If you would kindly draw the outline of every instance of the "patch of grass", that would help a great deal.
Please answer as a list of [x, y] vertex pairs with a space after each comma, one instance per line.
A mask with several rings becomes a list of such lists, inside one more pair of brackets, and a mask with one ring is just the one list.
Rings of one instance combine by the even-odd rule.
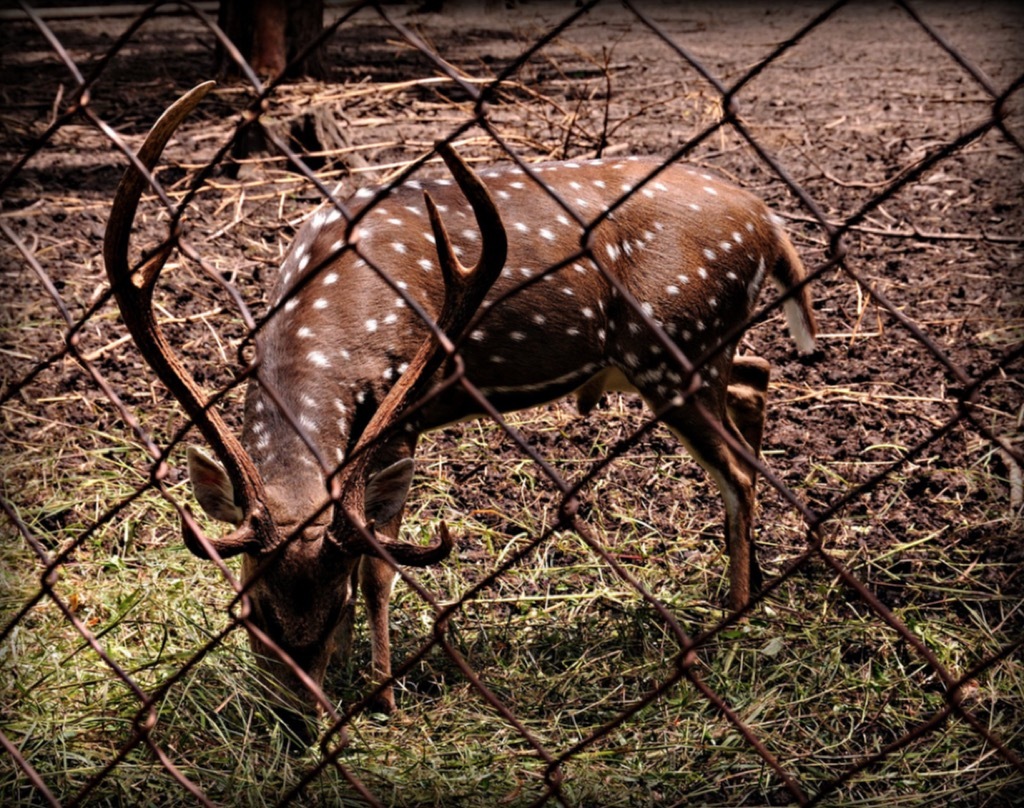
[[[571, 804], [660, 805], [681, 801], [720, 804], [782, 800], [784, 783], [686, 677], [621, 723], [616, 718], [677, 675], [681, 649], [659, 615], [574, 534], [556, 532], [524, 560], [503, 572], [456, 610], [446, 635], [453, 648], [529, 735], [508, 724], [440, 648], [435, 648], [399, 682], [397, 716], [356, 715], [332, 763], [289, 732], [270, 711], [241, 629], [204, 650], [229, 624], [230, 589], [212, 565], [197, 561], [180, 545], [171, 513], [160, 497], [148, 491], [79, 548], [52, 587], [5, 636], [2, 730], [60, 800], [71, 798], [116, 759], [120, 760], [89, 795], [90, 803], [119, 803], [144, 795], [150, 804], [172, 803], [185, 793], [149, 744], [216, 802], [255, 806], [276, 804], [319, 764], [323, 768], [301, 792], [300, 804], [359, 804], [348, 776], [354, 776], [388, 805], [525, 805], [546, 792], [549, 773], [537, 745], [553, 758], [574, 750], [559, 770], [561, 795]], [[781, 585], [747, 621], [711, 635], [698, 649], [694, 671], [809, 794], [931, 721], [946, 705], [942, 683], [914, 648], [820, 564], [809, 564]], [[719, 623], [725, 560], [718, 549], [717, 497], [686, 460], [662, 454], [656, 437], [610, 467], [584, 495], [601, 503], [591, 521], [608, 550], [695, 637]], [[879, 528], [874, 520], [837, 521], [831, 547], [955, 677], [1000, 653], [1020, 608], [995, 585], [1007, 574], [1000, 561], [984, 561], [964, 538], [974, 528], [960, 520], [941, 530], [907, 534], [884, 551], [867, 552], [862, 539]], [[525, 461], [494, 470], [491, 458], [505, 439], [495, 428], [474, 426], [425, 443], [407, 531], [427, 533], [444, 517], [461, 537], [461, 558], [417, 575], [443, 602], [457, 602], [529, 540], [553, 526], [558, 498]], [[844, 804], [889, 805], [939, 794], [960, 805], [963, 793], [996, 800], [1016, 775], [966, 721], [954, 716], [855, 775], [834, 794]], [[53, 552], [98, 514], [87, 503], [121, 501], [140, 483], [121, 449], [84, 462], [77, 477], [66, 472], [20, 516]], [[984, 667], [964, 691], [963, 707], [1010, 747], [1022, 745], [1024, 677], [1018, 653]], [[431, 640], [431, 608], [400, 583], [392, 609], [396, 665]], [[39, 589], [39, 564], [17, 535], [4, 542], [4, 622]], [[801, 543], [799, 524], [768, 491], [762, 501], [763, 554], [772, 573]], [[348, 702], [364, 694], [369, 641], [361, 627], [352, 672], [331, 671], [326, 687]], [[559, 408], [520, 415], [520, 429], [562, 437], [572, 415]], [[0, 772], [0, 795], [13, 804], [32, 793], [24, 776], [10, 765]], [[585, 472], [593, 460], [569, 449], [559, 465], [568, 478]], [[620, 482], [661, 470], [642, 499]], [[96, 638], [109, 662], [88, 646], [54, 598]], [[896, 475], [887, 497], [899, 500], [914, 477]], [[487, 498], [485, 474], [503, 478], [500, 499]], [[994, 533], [1014, 530], [1018, 522], [1003, 517], [986, 523]], [[609, 436], [629, 414], [612, 401]], [[153, 692], [153, 729], [140, 736]]]

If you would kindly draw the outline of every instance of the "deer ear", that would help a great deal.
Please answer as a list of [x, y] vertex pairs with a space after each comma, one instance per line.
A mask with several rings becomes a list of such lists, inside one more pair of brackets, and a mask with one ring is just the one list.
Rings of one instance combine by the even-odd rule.
[[372, 476], [366, 486], [364, 499], [366, 519], [380, 525], [388, 523], [401, 511], [409, 492], [415, 464], [411, 458], [405, 458], [394, 463]]
[[204, 511], [212, 518], [237, 525], [242, 521], [242, 511], [235, 502], [233, 487], [229, 477], [225, 471], [219, 464], [195, 447], [187, 447], [187, 460], [190, 479], [195, 497]]

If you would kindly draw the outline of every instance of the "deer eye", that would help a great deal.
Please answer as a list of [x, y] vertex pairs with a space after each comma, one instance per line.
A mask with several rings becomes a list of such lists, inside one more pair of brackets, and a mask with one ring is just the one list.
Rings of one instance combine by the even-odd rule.
[[319, 525], [315, 524], [306, 527], [301, 532], [300, 539], [301, 541], [312, 542], [323, 538], [326, 530], [326, 525]]

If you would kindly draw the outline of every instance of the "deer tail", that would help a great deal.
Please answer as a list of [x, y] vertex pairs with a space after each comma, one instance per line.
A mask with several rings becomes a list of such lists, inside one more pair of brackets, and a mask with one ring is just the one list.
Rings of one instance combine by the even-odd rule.
[[[814, 353], [817, 328], [809, 287], [805, 285], [785, 300], [783, 305], [789, 329], [801, 354]], [[780, 251], [771, 270], [771, 279], [780, 292], [787, 292], [802, 282], [806, 276], [802, 261], [787, 235], [779, 227], [779, 241]]]

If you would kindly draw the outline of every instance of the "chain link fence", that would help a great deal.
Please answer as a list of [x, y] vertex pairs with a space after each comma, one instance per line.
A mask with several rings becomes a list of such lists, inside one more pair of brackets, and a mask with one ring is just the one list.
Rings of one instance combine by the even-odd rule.
[[[86, 20], [5, 11], [2, 207], [3, 269], [4, 557], [0, 795], [4, 804], [544, 805], [803, 804], [1015, 804], [1023, 784], [1024, 692], [1021, 554], [1022, 282], [1021, 26], [1009, 6], [967, 10], [949, 7], [689, 7], [591, 2], [429, 12], [376, 4], [330, 7], [323, 37], [336, 82], [263, 82], [243, 63], [180, 128], [152, 176], [135, 228], [141, 250], [177, 245], [154, 301], [161, 324], [230, 427], [239, 431], [252, 332], [282, 312], [266, 295], [296, 230], [312, 211], [340, 204], [359, 189], [446, 175], [431, 156], [434, 139], [449, 139], [473, 165], [649, 155], [703, 167], [755, 191], [783, 218], [806, 264], [821, 329], [818, 354], [801, 359], [781, 331], [783, 298], [765, 294], [741, 333], [741, 348], [773, 362], [756, 525], [766, 584], [744, 612], [727, 609], [720, 501], [714, 488], [640, 402], [611, 393], [585, 420], [566, 402], [455, 427], [423, 437], [404, 532], [415, 543], [447, 518], [460, 538], [450, 560], [433, 570], [403, 570], [391, 610], [398, 712], [386, 719], [370, 710], [383, 685], [369, 677], [369, 642], [359, 625], [352, 664], [309, 686], [325, 710], [313, 740], [278, 722], [247, 648], [249, 589], [234, 562], [198, 561], [182, 545], [176, 512], [192, 498], [184, 472], [185, 446], [203, 438], [176, 409], [123, 330], [103, 268], [100, 246], [116, 182], [162, 109], [209, 74], [216, 48], [232, 49], [202, 5], [161, 3]], [[607, 211], [582, 215], [581, 239]]]

